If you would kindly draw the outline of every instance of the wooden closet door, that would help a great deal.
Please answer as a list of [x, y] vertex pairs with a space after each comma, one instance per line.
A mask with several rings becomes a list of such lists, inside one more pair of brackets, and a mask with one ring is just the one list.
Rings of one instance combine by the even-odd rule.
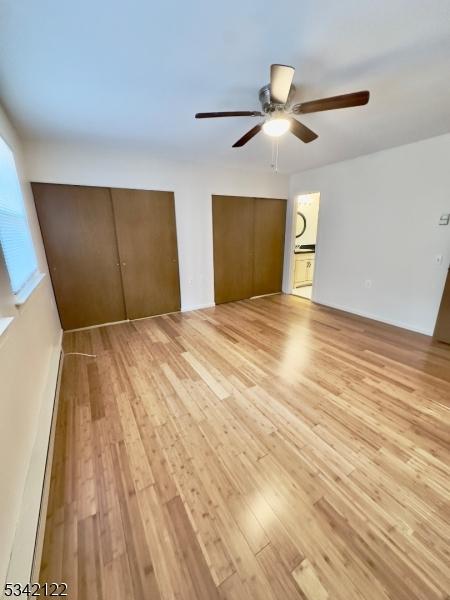
[[246, 197], [224, 196], [213, 195], [212, 200], [213, 230], [214, 273], [215, 299], [216, 304], [249, 298], [253, 295], [253, 248], [254, 244], [253, 227], [253, 209], [254, 199]]
[[276, 199], [255, 198], [254, 211], [254, 258], [253, 291], [254, 296], [280, 292], [282, 285], [286, 213], [286, 200]]
[[174, 196], [172, 192], [149, 191], [126, 189], [111, 189], [112, 195], [127, 315], [129, 320], [177, 311], [180, 309], [180, 293]]
[[62, 326], [64, 330], [79, 328], [98, 324], [124, 320], [125, 312], [112, 206], [109, 189], [105, 188], [37, 183], [33, 183], [32, 187], [51, 277]]
[[447, 275], [447, 276], [439, 311], [434, 332], [434, 337], [440, 341], [450, 344], [450, 268]]

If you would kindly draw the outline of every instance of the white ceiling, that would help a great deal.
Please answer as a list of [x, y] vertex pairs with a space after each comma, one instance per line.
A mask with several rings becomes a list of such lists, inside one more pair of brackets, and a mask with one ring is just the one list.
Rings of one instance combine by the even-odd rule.
[[303, 122], [319, 133], [319, 139], [306, 146], [288, 133], [280, 142], [280, 171], [293, 172], [433, 136], [450, 131], [450, 0], [287, 0], [279, 2], [236, 0], [183, 0], [155, 2], [151, 0], [1, 0], [0, 9], [0, 98], [23, 138], [119, 144], [145, 148], [159, 156], [253, 168], [270, 168], [271, 140], [261, 133], [242, 149], [231, 149], [232, 144], [258, 120], [245, 118], [196, 121], [193, 114], [198, 111], [258, 109], [257, 90], [268, 81], [270, 64], [278, 62], [295, 66], [298, 98], [303, 100], [367, 89], [372, 93], [369, 106], [303, 116]]

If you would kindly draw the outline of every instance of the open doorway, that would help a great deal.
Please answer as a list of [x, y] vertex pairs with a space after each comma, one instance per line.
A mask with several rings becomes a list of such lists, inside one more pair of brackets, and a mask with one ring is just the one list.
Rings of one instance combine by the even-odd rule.
[[294, 245], [291, 258], [292, 262], [292, 269], [291, 267], [292, 279], [291, 286], [293, 295], [311, 300], [313, 291], [317, 233], [319, 213], [320, 195], [319, 191], [298, 195], [295, 200], [293, 225], [294, 227]]

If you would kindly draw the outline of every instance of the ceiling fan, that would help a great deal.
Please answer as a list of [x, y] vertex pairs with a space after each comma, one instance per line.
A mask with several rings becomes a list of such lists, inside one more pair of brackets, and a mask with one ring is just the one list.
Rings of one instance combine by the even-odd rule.
[[195, 119], [225, 117], [265, 117], [265, 119], [247, 132], [237, 141], [233, 144], [234, 148], [243, 146], [262, 130], [269, 136], [278, 137], [290, 130], [295, 136], [305, 143], [309, 143], [319, 136], [292, 116], [323, 111], [364, 105], [368, 103], [370, 95], [368, 91], [362, 91], [290, 105], [291, 100], [295, 92], [295, 87], [292, 83], [295, 71], [294, 67], [272, 63], [270, 71], [270, 83], [262, 87], [259, 92], [259, 99], [262, 111], [237, 111], [196, 113]]

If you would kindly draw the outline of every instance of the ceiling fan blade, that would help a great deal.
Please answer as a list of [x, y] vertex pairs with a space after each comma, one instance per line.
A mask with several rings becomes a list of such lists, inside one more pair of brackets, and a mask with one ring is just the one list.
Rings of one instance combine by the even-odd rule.
[[367, 104], [369, 100], [370, 95], [369, 91], [361, 91], [359, 92], [351, 93], [332, 97], [315, 100], [297, 104], [292, 107], [292, 112], [295, 114], [303, 114], [323, 111], [337, 109], [359, 106]]
[[238, 147], [242, 147], [244, 145], [253, 138], [256, 134], [260, 132], [262, 128], [262, 122], [254, 127], [241, 137], [238, 141], [234, 143], [232, 147], [234, 148]]
[[263, 113], [256, 111], [228, 111], [226, 112], [212, 112], [196, 113], [194, 117], [198, 119], [205, 118], [230, 117], [238, 117], [249, 116], [254, 117], [259, 116], [263, 116]]
[[308, 143], [316, 139], [318, 135], [310, 129], [292, 117], [290, 120], [291, 124], [290, 131], [304, 143]]
[[270, 90], [271, 102], [278, 104], [285, 104], [288, 98], [295, 70], [293, 67], [279, 64], [272, 64], [270, 71]]

